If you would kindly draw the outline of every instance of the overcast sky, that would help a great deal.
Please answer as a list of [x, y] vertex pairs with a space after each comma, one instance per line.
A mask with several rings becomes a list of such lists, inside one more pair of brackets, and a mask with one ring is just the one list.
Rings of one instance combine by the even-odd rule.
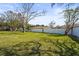
[[[40, 4], [35, 4], [33, 7], [34, 10], [40, 10], [38, 11], [46, 10], [47, 11], [45, 15], [44, 16], [36, 17], [36, 18], [31, 20], [29, 23], [34, 24], [47, 25], [52, 21], [54, 20], [56, 23], [56, 25], [63, 25], [65, 20], [64, 19], [62, 14], [60, 13], [65, 9], [64, 5], [60, 6], [56, 5], [52, 8], [51, 9], [51, 4], [45, 3], [44, 4], [38, 3]], [[14, 9], [18, 7], [18, 5], [16, 4], [10, 4], [12, 3], [8, 4], [10, 3], [5, 4], [1, 3], [3, 4], [0, 4], [0, 13], [3, 13], [4, 11], [11, 10], [15, 10], [16, 12], [16, 9]], [[74, 6], [72, 6], [73, 8], [79, 5], [77, 4]]]

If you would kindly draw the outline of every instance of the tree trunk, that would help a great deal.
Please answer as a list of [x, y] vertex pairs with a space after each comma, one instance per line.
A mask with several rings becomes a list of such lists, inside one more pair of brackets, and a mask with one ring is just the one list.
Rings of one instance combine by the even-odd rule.
[[71, 35], [73, 35], [73, 27], [71, 30]]
[[10, 27], [10, 31], [13, 31], [13, 29], [14, 28]]
[[23, 34], [25, 31], [25, 22], [24, 22], [22, 27], [23, 29]]
[[69, 35], [68, 34], [70, 30], [70, 28], [65, 30], [65, 35]]
[[25, 31], [25, 27], [21, 27], [23, 28], [23, 34]]
[[69, 32], [65, 31], [65, 35], [68, 35], [68, 33]]

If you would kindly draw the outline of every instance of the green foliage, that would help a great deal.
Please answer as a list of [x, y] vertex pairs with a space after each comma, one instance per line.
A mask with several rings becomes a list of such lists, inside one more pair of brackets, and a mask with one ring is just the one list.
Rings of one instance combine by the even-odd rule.
[[12, 27], [18, 27], [19, 25], [19, 20], [10, 20], [12, 21], [8, 22], [8, 25]]
[[31, 25], [30, 24], [26, 24], [26, 30], [29, 31], [31, 30]]

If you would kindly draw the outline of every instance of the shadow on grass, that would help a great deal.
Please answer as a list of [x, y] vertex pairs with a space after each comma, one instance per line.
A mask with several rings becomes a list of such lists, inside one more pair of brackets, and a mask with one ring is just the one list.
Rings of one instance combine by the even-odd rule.
[[15, 45], [11, 47], [4, 48], [0, 48], [0, 53], [1, 51], [0, 55], [11, 56], [26, 56], [39, 55], [40, 57], [40, 49], [41, 45], [40, 42], [34, 41], [31, 41], [27, 42], [20, 42], [20, 43]]
[[52, 33], [40, 32], [31, 32], [34, 33], [38, 33], [47, 34], [49, 36], [53, 36], [55, 37], [66, 36], [63, 34]]
[[1, 31], [0, 34], [5, 35], [15, 35], [13, 34], [18, 35], [23, 35], [25, 33], [21, 32], [17, 31], [18, 32], [12, 31], [14, 32], [8, 31], [3, 31], [5, 32]]
[[62, 34], [48, 34], [48, 36], [52, 36], [57, 37], [66, 36]]
[[[47, 44], [49, 43], [52, 45], [48, 45], [50, 46], [45, 49], [43, 43], [42, 45], [41, 41], [37, 40], [25, 42], [20, 42], [20, 43], [15, 45], [11, 47], [4, 48], [0, 48], [0, 55], [9, 56], [37, 56], [35, 55], [39, 56], [43, 56], [46, 55], [51, 56], [55, 55], [56, 57], [57, 55], [64, 56], [78, 56], [79, 54], [79, 45], [77, 46], [75, 42], [61, 42], [58, 40], [53, 40], [53, 41], [50, 39], [45, 39], [47, 40], [43, 39], [45, 40], [41, 40]], [[52, 47], [54, 46], [57, 48]], [[42, 49], [43, 46], [44, 49]]]
[[70, 35], [69, 36], [70, 38], [76, 42], [79, 43], [79, 37], [74, 36]]

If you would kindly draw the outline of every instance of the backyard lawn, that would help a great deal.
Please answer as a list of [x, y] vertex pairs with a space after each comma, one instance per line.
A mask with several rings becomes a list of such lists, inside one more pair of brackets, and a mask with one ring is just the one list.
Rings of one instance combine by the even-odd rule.
[[27, 55], [31, 56], [34, 55], [47, 56], [45, 55], [51, 56], [56, 55], [54, 56], [63, 55], [61, 56], [65, 55], [64, 56], [68, 55], [66, 56], [75, 55], [73, 56], [78, 55], [79, 55], [79, 42], [77, 37], [77, 39], [71, 36], [62, 35], [58, 34], [53, 34], [41, 33], [27, 32], [24, 33], [20, 32], [12, 32], [8, 31], [10, 32], [6, 31], [1, 31], [0, 34], [0, 55], [3, 55], [1, 56], [6, 55], [12, 56], [10, 55], [14, 56], [18, 55], [18, 56], [22, 55], [20, 56], [29, 56]]

